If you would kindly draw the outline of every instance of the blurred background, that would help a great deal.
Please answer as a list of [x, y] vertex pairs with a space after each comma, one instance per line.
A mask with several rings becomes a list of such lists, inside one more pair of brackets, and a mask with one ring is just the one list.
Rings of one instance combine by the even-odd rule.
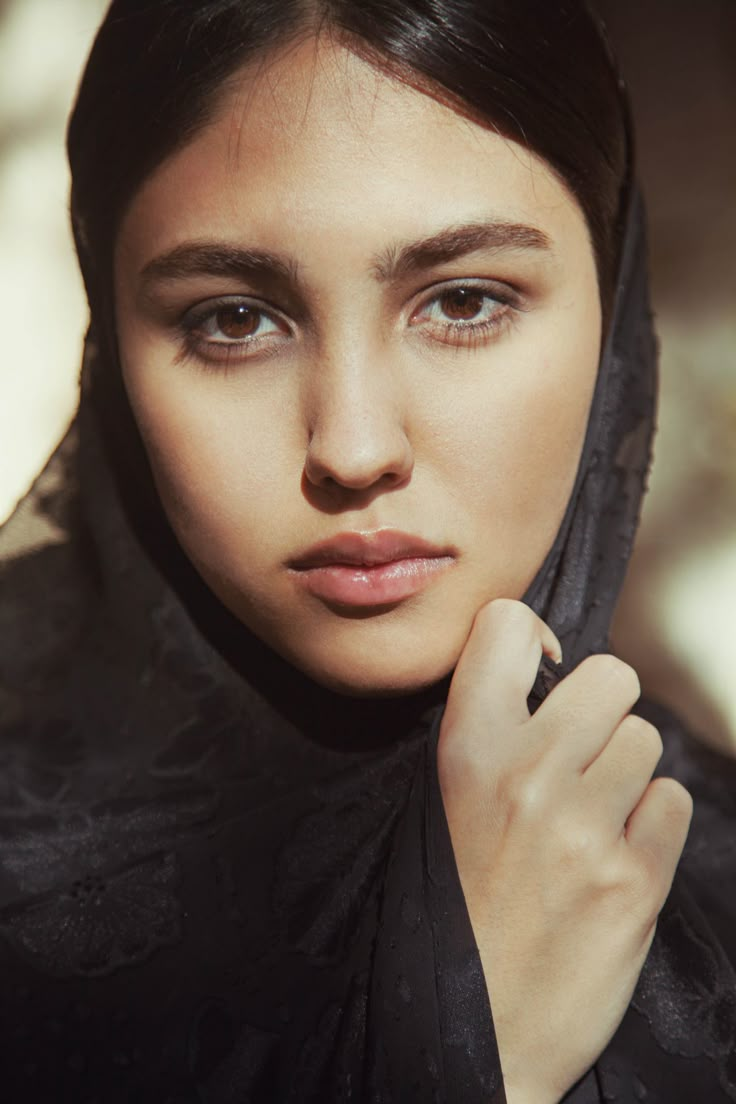
[[[654, 302], [662, 348], [660, 414], [654, 466], [640, 534], [615, 626], [615, 650], [638, 669], [646, 693], [678, 710], [705, 740], [736, 751], [736, 0], [595, 0], [607, 22], [633, 98], [639, 139], [639, 167], [649, 208]], [[5, 352], [0, 362], [0, 520], [7, 517], [63, 434], [73, 416], [86, 307], [67, 223], [68, 180], [63, 143], [65, 122], [78, 77], [106, 0], [0, 0], [0, 323]]]
[[736, 750], [736, 2], [732, 0], [595, 0], [609, 27], [633, 101], [637, 127], [639, 169], [648, 203], [653, 298], [661, 344], [660, 414], [654, 465], [635, 554], [613, 632], [617, 652], [635, 666], [649, 695], [674, 706], [706, 740]]

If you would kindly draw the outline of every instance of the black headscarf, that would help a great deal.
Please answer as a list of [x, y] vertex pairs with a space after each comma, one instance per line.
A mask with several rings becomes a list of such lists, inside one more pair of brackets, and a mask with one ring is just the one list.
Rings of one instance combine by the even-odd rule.
[[[130, 416], [117, 383], [104, 384], [104, 347], [89, 337], [80, 410], [72, 431], [4, 533], [5, 547], [28, 541], [39, 516], [54, 531], [51, 544], [8, 560], [3, 572], [0, 785], [0, 1092], [7, 1100], [187, 1104], [502, 1102], [503, 1086], [483, 972], [461, 890], [437, 779], [436, 744], [447, 683], [419, 695], [385, 702], [348, 700], [317, 686], [258, 641], [217, 602], [178, 548], [136, 455], [122, 447]], [[733, 841], [736, 780], [732, 766], [693, 749], [665, 716], [656, 715], [669, 744], [664, 766], [689, 782], [698, 800], [698, 821], [631, 1006], [611, 1044], [569, 1098], [578, 1104], [607, 1101], [713, 1102], [736, 1099], [736, 979], [728, 956], [736, 949]], [[656, 355], [648, 301], [642, 209], [636, 196], [629, 210], [615, 309], [601, 363], [578, 477], [558, 536], [526, 598], [562, 639], [567, 671], [588, 654], [607, 649], [609, 625], [636, 529], [652, 438]], [[536, 706], [559, 676], [543, 666], [530, 702]]]

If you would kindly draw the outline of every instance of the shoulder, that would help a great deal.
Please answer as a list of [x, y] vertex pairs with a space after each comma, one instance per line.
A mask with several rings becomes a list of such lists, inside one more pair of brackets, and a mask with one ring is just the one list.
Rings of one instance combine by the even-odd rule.
[[5, 572], [12, 564], [47, 547], [67, 543], [73, 526], [74, 500], [76, 496], [75, 461], [77, 446], [77, 424], [73, 424], [40, 473], [28, 492], [20, 501], [8, 520], [0, 526], [0, 571]]
[[34, 484], [6, 523], [0, 529], [0, 686], [18, 691], [39, 677], [51, 658], [56, 662], [78, 635], [80, 623], [90, 602], [92, 580], [84, 550], [84, 527], [81, 521], [76, 473], [77, 434], [74, 425], [52, 456]]

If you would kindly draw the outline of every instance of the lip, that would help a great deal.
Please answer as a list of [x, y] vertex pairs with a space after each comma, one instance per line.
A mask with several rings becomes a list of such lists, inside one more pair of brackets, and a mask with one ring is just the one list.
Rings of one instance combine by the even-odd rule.
[[394, 530], [381, 530], [368, 533], [346, 532], [314, 545], [290, 561], [288, 565], [298, 583], [316, 597], [338, 605], [358, 608], [393, 604], [420, 592], [456, 561], [454, 548], [437, 545], [420, 537]]

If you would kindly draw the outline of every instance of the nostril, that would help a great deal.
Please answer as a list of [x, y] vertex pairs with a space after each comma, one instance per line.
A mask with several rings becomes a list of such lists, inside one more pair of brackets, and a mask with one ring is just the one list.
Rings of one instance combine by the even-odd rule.
[[308, 481], [315, 486], [331, 490], [363, 490], [374, 487], [392, 487], [403, 482], [410, 476], [414, 462], [413, 450], [404, 432], [398, 426], [390, 432], [367, 434], [364, 427], [355, 426], [353, 431], [340, 436], [315, 433], [310, 440], [305, 457], [304, 474]]

